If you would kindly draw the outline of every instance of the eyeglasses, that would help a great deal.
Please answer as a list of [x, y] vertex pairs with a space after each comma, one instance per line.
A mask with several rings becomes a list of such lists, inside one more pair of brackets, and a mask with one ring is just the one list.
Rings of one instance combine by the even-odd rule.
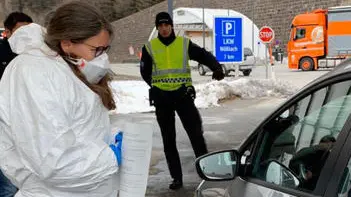
[[101, 55], [105, 52], [107, 53], [109, 51], [110, 47], [110, 45], [106, 46], [107, 47], [103, 46], [99, 46], [97, 47], [83, 42], [82, 44], [89, 46], [93, 48], [94, 48], [95, 52], [95, 57], [97, 57]]

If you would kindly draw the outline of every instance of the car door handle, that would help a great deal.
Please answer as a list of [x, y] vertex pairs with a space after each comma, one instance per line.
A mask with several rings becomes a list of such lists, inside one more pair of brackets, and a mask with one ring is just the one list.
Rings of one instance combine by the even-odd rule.
[[308, 47], [305, 46], [301, 48], [305, 49]]

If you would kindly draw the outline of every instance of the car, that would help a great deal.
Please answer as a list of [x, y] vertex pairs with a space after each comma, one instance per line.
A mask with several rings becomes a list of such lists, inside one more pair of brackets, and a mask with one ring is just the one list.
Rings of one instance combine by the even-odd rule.
[[[198, 174], [203, 180], [197, 189], [195, 195], [197, 197], [223, 196], [228, 197], [261, 197], [265, 196], [284, 197], [292, 196], [307, 197], [342, 197], [351, 196], [351, 62], [351, 58], [343, 62], [331, 71], [311, 82], [282, 104], [266, 118], [258, 126], [243, 142], [238, 149], [221, 150], [207, 154], [196, 159], [195, 165]], [[211, 190], [213, 192], [205, 192]]]
[[[243, 72], [244, 77], [245, 76], [249, 76], [254, 66], [256, 61], [254, 56], [253, 53], [250, 48], [244, 48], [244, 60], [243, 62], [239, 64], [239, 71]], [[223, 71], [224, 72], [227, 77], [231, 71], [235, 72], [236, 66], [238, 64], [221, 64]], [[210, 72], [210, 69], [207, 67], [201, 64], [198, 64], [198, 71], [201, 76], [203, 76], [208, 72]]]
[[4, 28], [0, 28], [0, 39], [3, 39], [5, 31], [5, 29]]

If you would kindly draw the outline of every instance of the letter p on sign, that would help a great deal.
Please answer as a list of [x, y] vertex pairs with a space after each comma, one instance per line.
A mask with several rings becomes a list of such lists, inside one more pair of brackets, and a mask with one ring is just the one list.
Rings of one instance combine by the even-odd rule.
[[225, 27], [226, 31], [227, 36], [228, 35], [230, 30], [233, 28], [231, 23], [227, 22], [228, 23], [224, 23], [226, 24], [226, 29]]
[[235, 37], [235, 21], [227, 20], [223, 20], [222, 23], [222, 36], [225, 37]]

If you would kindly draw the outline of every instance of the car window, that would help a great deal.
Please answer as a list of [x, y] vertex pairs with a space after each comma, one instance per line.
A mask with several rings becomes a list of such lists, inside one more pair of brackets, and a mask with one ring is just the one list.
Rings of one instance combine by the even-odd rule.
[[2, 28], [0, 28], [0, 39], [3, 39], [4, 33], [4, 29]]
[[295, 36], [293, 35], [295, 35], [294, 32], [295, 29], [293, 27], [290, 32], [290, 34], [289, 39], [292, 40], [293, 40]]
[[347, 166], [344, 170], [344, 171], [343, 175], [342, 180], [339, 185], [339, 188], [338, 197], [347, 197], [351, 196], [351, 157], [350, 159]]
[[[329, 155], [337, 138], [343, 127], [351, 111], [351, 81], [345, 81], [323, 88], [304, 98], [293, 105], [282, 114], [265, 125], [263, 129], [263, 139], [260, 145], [259, 150], [253, 164], [252, 176], [256, 178], [282, 186], [302, 190], [313, 191], [315, 187], [325, 162]], [[279, 163], [286, 171], [281, 173], [280, 180], [270, 181], [272, 171], [267, 171], [268, 165], [272, 161]], [[301, 181], [297, 186], [296, 181], [292, 182], [291, 176], [284, 176], [287, 169]], [[275, 177], [281, 172], [275, 172]]]
[[306, 30], [305, 28], [296, 28], [295, 40], [296, 40], [300, 39], [305, 38]]
[[250, 48], [244, 48], [244, 56], [252, 56], [253, 54]]

